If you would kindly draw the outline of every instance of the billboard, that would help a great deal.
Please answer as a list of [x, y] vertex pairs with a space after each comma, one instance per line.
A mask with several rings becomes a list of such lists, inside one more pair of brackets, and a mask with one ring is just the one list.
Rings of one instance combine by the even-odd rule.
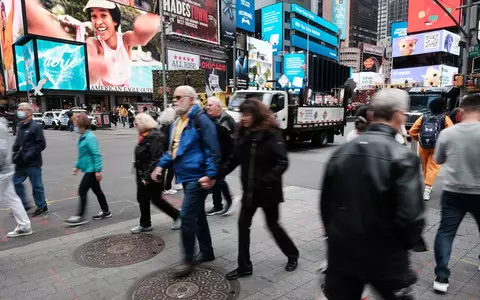
[[200, 56], [198, 55], [182, 52], [174, 50], [167, 50], [168, 61], [168, 70], [198, 70], [200, 67]]
[[[85, 42], [87, 46], [90, 89], [96, 91], [106, 91], [152, 93], [152, 70], [157, 70], [161, 68], [160, 55], [160, 39], [156, 38], [160, 20], [158, 15], [147, 13], [129, 6], [119, 5], [109, 1], [101, 0], [64, 0], [59, 4], [46, 0], [40, 0], [41, 7], [27, 10], [27, 17], [28, 33], [55, 38]], [[101, 6], [103, 7], [94, 7], [90, 5]], [[51, 19], [44, 17], [50, 15]]]
[[22, 8], [22, 0], [5, 0], [1, 2], [2, 33], [0, 34], [3, 64], [3, 75], [6, 83], [5, 87], [7, 92], [14, 92], [17, 90], [16, 83], [16, 79], [14, 70], [13, 43], [24, 35]]
[[396, 38], [401, 37], [407, 36], [407, 29], [408, 23], [406, 22], [393, 22], [391, 25], [391, 38], [392, 40]]
[[400, 37], [393, 39], [392, 48], [392, 57], [397, 57], [437, 52], [447, 52], [458, 56], [460, 52], [459, 42], [460, 40], [460, 36], [445, 30], [439, 30], [430, 32], [406, 36], [407, 37]]
[[397, 69], [392, 70], [390, 78], [391, 84], [404, 84], [406, 80], [410, 84], [415, 83], [425, 87], [438, 87], [452, 85], [453, 83], [453, 78], [455, 74], [458, 74], [458, 68], [449, 66], [441, 65], [437, 65], [435, 66], [427, 66], [411, 68]]
[[361, 43], [362, 55], [362, 59], [363, 59], [361, 67], [361, 72], [365, 72], [384, 73], [382, 68], [384, 57], [384, 48], [380, 46], [373, 45], [365, 43]]
[[37, 86], [36, 69], [34, 49], [33, 44], [33, 40], [31, 40], [22, 46], [15, 45], [15, 57], [17, 69], [18, 87], [18, 91], [29, 91]]
[[282, 51], [283, 49], [283, 3], [279, 1], [279, 3], [268, 6], [261, 9], [262, 23], [262, 40], [271, 43], [272, 45], [273, 52]]
[[237, 49], [237, 58], [235, 62], [235, 68], [236, 84], [235, 84], [237, 89], [247, 89], [248, 87], [249, 82], [248, 69], [248, 55], [245, 51], [241, 49]]
[[345, 41], [346, 37], [347, 25], [348, 3], [349, 0], [333, 0], [332, 3], [332, 20], [333, 24], [337, 26], [339, 28], [340, 32], [340, 39]]
[[247, 37], [248, 61], [248, 70], [249, 82], [250, 86], [271, 87], [271, 83], [266, 82], [273, 79], [273, 60], [272, 45], [268, 42], [249, 37]]
[[64, 90], [72, 90], [83, 91], [87, 90], [87, 80], [85, 54], [85, 46], [83, 45], [43, 40], [37, 39], [37, 49], [39, 73], [39, 82], [46, 79], [47, 81], [43, 86], [44, 89]]
[[[236, 21], [236, 27], [250, 32], [255, 32], [255, 0], [237, 0]], [[222, 2], [233, 1], [231, 0], [223, 0]]]
[[352, 78], [357, 85], [357, 89], [359, 88], [363, 88], [374, 87], [378, 85], [384, 85], [384, 80], [382, 75], [381, 77], [381, 74], [374, 72], [360, 72], [358, 73], [352, 73]]
[[211, 96], [215, 92], [220, 92], [226, 90], [226, 82], [227, 78], [226, 61], [217, 59], [216, 58], [206, 57], [203, 56], [200, 58], [201, 62], [200, 68], [204, 70], [205, 74], [206, 92], [207, 96]]
[[291, 23], [291, 27], [293, 30], [297, 30], [305, 34], [318, 39], [327, 43], [333, 46], [338, 47], [338, 40], [336, 37], [310, 25], [296, 18], [292, 18]]
[[[338, 59], [337, 51], [311, 41], [308, 41], [308, 50], [311, 52], [330, 58], [335, 60], [339, 60]], [[303, 49], [307, 50], [307, 40], [301, 37], [295, 35], [291, 35], [291, 45]]]
[[284, 57], [284, 74], [288, 79], [290, 83], [290, 87], [303, 88], [304, 83], [306, 63], [305, 62], [305, 54], [286, 54]]
[[337, 34], [338, 34], [338, 27], [306, 9], [296, 4], [292, 4], [291, 9], [292, 12], [297, 13], [310, 20], [332, 31]]
[[218, 1], [212, 0], [190, 0], [186, 1], [176, 0], [163, 0], [163, 6], [164, 14], [170, 17], [170, 21], [172, 21], [172, 34], [175, 34], [204, 41], [219, 44], [219, 30], [218, 26], [219, 22], [218, 5], [217, 6]]
[[151, 4], [153, 4], [153, 1], [149, 0], [109, 0], [120, 4], [126, 5], [140, 9], [147, 11], [152, 11], [153, 8]]
[[[455, 26], [455, 24], [445, 12], [434, 1], [430, 1], [408, 0], [408, 33], [413, 33], [423, 31], [446, 28]], [[461, 4], [462, 0], [442, 0], [441, 3], [451, 14], [456, 20], [458, 23], [460, 20], [460, 14], [461, 10], [457, 9]]]
[[236, 0], [231, 0], [227, 1], [220, 1], [220, 17], [221, 23], [220, 36], [221, 40], [225, 41], [230, 43], [235, 41], [236, 35], [236, 17], [237, 11], [236, 4]]

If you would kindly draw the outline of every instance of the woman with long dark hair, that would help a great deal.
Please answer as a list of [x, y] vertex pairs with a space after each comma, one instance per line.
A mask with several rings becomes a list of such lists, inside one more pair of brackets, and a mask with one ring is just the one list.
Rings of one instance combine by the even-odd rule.
[[282, 134], [272, 114], [263, 103], [255, 99], [246, 99], [239, 108], [242, 115], [237, 141], [232, 159], [221, 168], [222, 176], [232, 172], [239, 164], [241, 168], [241, 180], [243, 188], [242, 205], [238, 223], [239, 241], [238, 268], [225, 276], [229, 281], [241, 277], [251, 275], [253, 270], [249, 252], [250, 242], [250, 229], [253, 216], [258, 208], [262, 208], [265, 214], [268, 227], [277, 244], [288, 259], [286, 271], [294, 271], [297, 267], [299, 252], [297, 248], [278, 222], [279, 218], [279, 204], [283, 201], [282, 176], [288, 167], [287, 151]]

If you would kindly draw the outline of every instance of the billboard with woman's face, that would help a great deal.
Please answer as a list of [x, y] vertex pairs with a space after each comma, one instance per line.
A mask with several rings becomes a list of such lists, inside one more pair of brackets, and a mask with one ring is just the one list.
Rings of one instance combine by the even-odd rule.
[[160, 22], [159, 16], [129, 6], [117, 4], [120, 1], [97, 0], [65, 0], [60, 3], [44, 0], [27, 0], [30, 5], [26, 6], [28, 33], [30, 34], [77, 41], [86, 43], [88, 58], [88, 63], [90, 90], [99, 91], [152, 93], [152, 70], [161, 69], [160, 54], [160, 39], [156, 38]]

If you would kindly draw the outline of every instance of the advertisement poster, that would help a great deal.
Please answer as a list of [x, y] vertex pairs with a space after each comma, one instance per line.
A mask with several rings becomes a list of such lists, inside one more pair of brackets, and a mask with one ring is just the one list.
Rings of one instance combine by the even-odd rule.
[[75, 90], [82, 91], [87, 90], [85, 52], [84, 45], [70, 44], [44, 40], [37, 40], [37, 46], [39, 73], [40, 75], [39, 82], [46, 79], [47, 81], [43, 86], [44, 89], [66, 90]]
[[174, 50], [167, 50], [168, 64], [168, 70], [198, 70], [200, 67], [200, 56], [193, 54], [178, 51]]
[[458, 74], [458, 68], [449, 66], [441, 65], [437, 65], [435, 66], [428, 66], [411, 68], [399, 69], [393, 69], [390, 76], [391, 84], [404, 84], [406, 80], [410, 84], [414, 83], [424, 87], [439, 87], [451, 85], [453, 84], [453, 78], [455, 74]]
[[[450, 18], [442, 9], [440, 6], [433, 1], [408, 0], [408, 33], [412, 33], [443, 28], [452, 27], [456, 25]], [[457, 22], [460, 22], [460, 14], [461, 10], [457, 9], [461, 4], [462, 0], [442, 0], [441, 3], [451, 14], [455, 18]]]
[[201, 56], [201, 69], [205, 70], [205, 74], [206, 92], [207, 96], [211, 96], [214, 92], [218, 92], [225, 91], [226, 87], [227, 74], [226, 71], [226, 61], [221, 60], [214, 58]]
[[292, 30], [297, 30], [305, 34], [318, 39], [327, 43], [335, 47], [338, 47], [338, 41], [336, 37], [312, 26], [296, 18], [292, 18], [291, 25]]
[[[18, 87], [19, 91], [24, 91], [31, 90], [37, 86], [36, 69], [35, 63], [33, 41], [31, 40], [22, 46], [15, 45], [15, 56], [17, 68], [18, 83]], [[26, 75], [28, 70], [28, 76]]]
[[219, 43], [219, 27], [218, 8], [216, 0], [190, 0], [186, 1], [178, 0], [163, 0], [163, 9], [166, 16], [170, 16], [170, 20], [173, 21], [172, 26], [172, 33], [208, 42]]
[[235, 41], [236, 35], [236, 16], [237, 12], [236, 3], [237, 0], [222, 0], [220, 6], [221, 33], [221, 40], [232, 43], [231, 42]]
[[384, 48], [382, 47], [365, 43], [361, 43], [362, 55], [363, 59], [361, 69], [362, 72], [368, 72], [383, 73], [382, 64], [383, 66], [384, 52]]
[[396, 57], [414, 55], [437, 52], [447, 52], [456, 55], [460, 55], [460, 48], [459, 46], [460, 36], [445, 30], [438, 30], [440, 31], [435, 31], [395, 38], [393, 39], [392, 48], [392, 57]]
[[306, 65], [305, 60], [305, 54], [286, 54], [284, 57], [284, 74], [288, 79], [290, 83], [290, 87], [303, 88], [304, 82]]
[[403, 37], [407, 36], [407, 29], [408, 23], [406, 22], [395, 22], [391, 24], [391, 36], [392, 40], [399, 37]]
[[348, 5], [348, 1], [350, 0], [333, 0], [332, 3], [332, 20], [333, 24], [337, 26], [339, 28], [340, 32], [340, 39], [345, 41], [346, 37], [347, 23]]
[[[310, 52], [314, 53], [336, 60], [338, 60], [338, 56], [337, 51], [311, 41], [308, 41], [308, 48]], [[307, 40], [304, 38], [299, 36], [293, 35], [291, 37], [291, 45], [303, 49], [307, 50]]]
[[272, 71], [273, 62], [272, 45], [268, 42], [249, 37], [247, 38], [248, 58], [248, 69], [249, 83], [251, 86], [270, 87], [273, 85], [266, 82], [273, 79], [273, 69]]
[[237, 7], [236, 24], [237, 28], [243, 29], [243, 30], [251, 32], [255, 32], [255, 0], [237, 0]]
[[[338, 34], [338, 27], [306, 9], [305, 8], [301, 6], [296, 4], [292, 4], [291, 7], [292, 12], [297, 13], [302, 16], [306, 18], [312, 22], [316, 23], [330, 30], [335, 34]], [[335, 45], [339, 44], [335, 41]]]
[[109, 0], [120, 4], [126, 5], [140, 9], [147, 11], [153, 11], [151, 10], [155, 8], [151, 4], [157, 1], [147, 0]]
[[2, 24], [2, 30], [0, 35], [3, 63], [3, 76], [5, 79], [7, 93], [10, 92], [15, 92], [17, 89], [14, 69], [13, 50], [13, 43], [24, 35], [22, 8], [21, 0], [5, 0], [1, 1], [1, 7], [0, 5]]
[[281, 1], [279, 3], [271, 5], [261, 9], [262, 23], [262, 40], [270, 43], [273, 48], [273, 52], [282, 51], [283, 47], [283, 5]]
[[248, 57], [245, 51], [238, 49], [237, 52], [237, 58], [235, 64], [236, 84], [236, 88], [240, 90], [242, 90], [247, 89], [249, 84], [248, 67]]
[[[28, 34], [85, 42], [89, 54], [88, 59], [90, 90], [103, 91], [152, 93], [152, 70], [161, 69], [162, 65], [160, 61], [160, 40], [157, 35], [160, 19], [158, 15], [151, 14], [131, 7], [104, 0], [63, 0], [59, 3], [47, 0], [40, 0], [41, 6], [27, 11]], [[44, 18], [45, 14], [50, 14], [52, 19]], [[38, 21], [32, 23], [32, 19]]]
[[377, 85], [383, 85], [384, 83], [383, 77], [379, 73], [371, 72], [361, 72], [357, 73], [352, 73], [352, 78], [357, 85], [357, 88], [366, 88], [373, 87]]

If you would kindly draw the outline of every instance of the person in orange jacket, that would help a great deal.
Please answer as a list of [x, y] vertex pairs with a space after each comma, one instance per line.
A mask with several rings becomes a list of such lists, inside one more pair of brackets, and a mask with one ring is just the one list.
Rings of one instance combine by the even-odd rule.
[[441, 130], [453, 126], [453, 124], [449, 116], [445, 116], [446, 103], [444, 99], [440, 98], [437, 98], [428, 103], [429, 112], [424, 114], [416, 120], [409, 132], [412, 139], [419, 142], [419, 154], [421, 161], [425, 187], [423, 197], [425, 201], [430, 200], [432, 191], [433, 184], [440, 169], [440, 165], [434, 161], [434, 157], [435, 143]]

